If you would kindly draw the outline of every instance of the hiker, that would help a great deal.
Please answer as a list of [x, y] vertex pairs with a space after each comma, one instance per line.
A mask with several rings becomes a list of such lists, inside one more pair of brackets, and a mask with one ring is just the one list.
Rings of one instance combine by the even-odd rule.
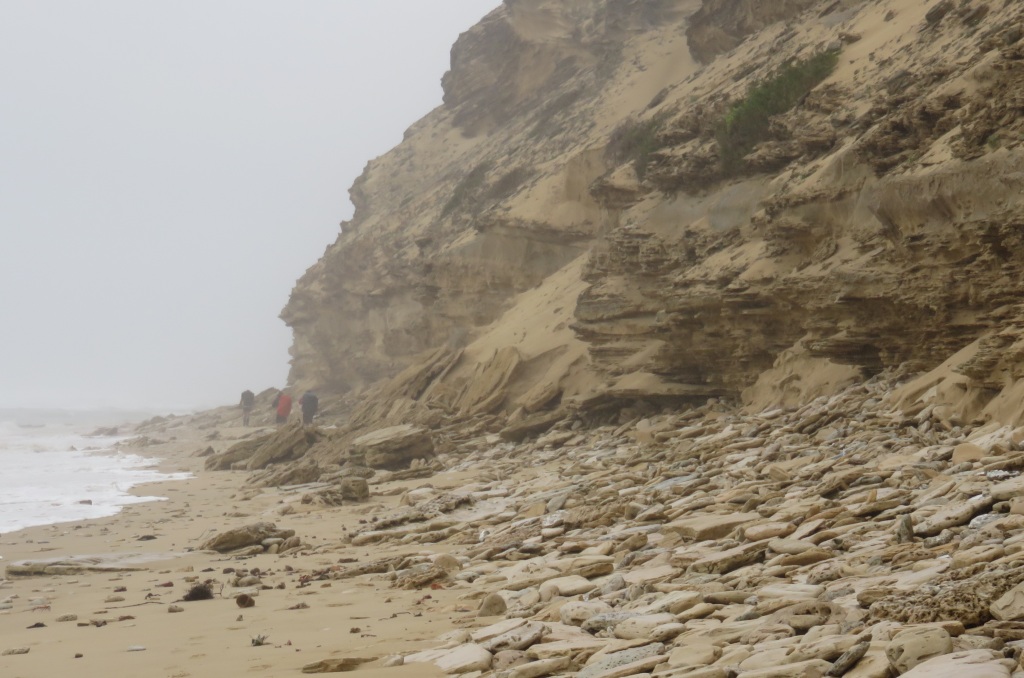
[[283, 391], [279, 391], [271, 405], [276, 409], [276, 423], [279, 425], [286, 423], [291, 412], [292, 404], [292, 397]]
[[242, 408], [243, 416], [243, 426], [249, 426], [250, 422], [250, 415], [255, 403], [255, 394], [250, 390], [246, 390], [241, 393], [240, 407]]
[[318, 398], [314, 392], [310, 391], [306, 391], [300, 400], [303, 423], [304, 426], [309, 426], [312, 422], [318, 408]]

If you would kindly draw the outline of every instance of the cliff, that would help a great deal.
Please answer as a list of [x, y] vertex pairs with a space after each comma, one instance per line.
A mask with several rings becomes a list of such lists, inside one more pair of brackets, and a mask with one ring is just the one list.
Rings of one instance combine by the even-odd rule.
[[907, 407], [940, 406], [949, 420], [983, 417], [1019, 422], [1022, 273], [1024, 84], [1024, 10], [1019, 3], [805, 0], [765, 3], [748, 0], [507, 0], [455, 43], [450, 71], [443, 77], [444, 103], [410, 128], [401, 144], [369, 164], [349, 192], [357, 211], [322, 257], [298, 282], [281, 316], [293, 331], [291, 384], [316, 388], [337, 399], [353, 428], [469, 420], [494, 429], [569, 409], [585, 419], [721, 397], [755, 408], [801, 403], [887, 370], [918, 379], [897, 395]]

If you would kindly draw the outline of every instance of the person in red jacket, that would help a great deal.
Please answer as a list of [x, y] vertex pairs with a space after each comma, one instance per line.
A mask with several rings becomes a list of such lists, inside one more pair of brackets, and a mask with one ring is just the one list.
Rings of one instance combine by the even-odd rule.
[[276, 423], [280, 425], [286, 423], [290, 415], [292, 406], [292, 397], [283, 391], [279, 391], [272, 404], [276, 409]]

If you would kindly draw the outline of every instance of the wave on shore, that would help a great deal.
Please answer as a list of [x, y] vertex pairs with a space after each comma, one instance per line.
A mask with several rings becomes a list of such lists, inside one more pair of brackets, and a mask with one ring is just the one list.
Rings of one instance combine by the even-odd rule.
[[155, 460], [117, 450], [116, 445], [124, 436], [84, 436], [62, 425], [25, 426], [16, 422], [0, 422], [0, 462], [4, 471], [0, 474], [0, 534], [31, 526], [98, 518], [116, 514], [124, 506], [163, 498], [130, 494], [128, 490], [140, 484], [186, 478], [190, 474], [161, 472], [154, 469]]

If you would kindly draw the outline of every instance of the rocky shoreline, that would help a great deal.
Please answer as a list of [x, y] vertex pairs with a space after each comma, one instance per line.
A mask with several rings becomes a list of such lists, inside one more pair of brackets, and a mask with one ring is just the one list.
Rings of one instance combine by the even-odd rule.
[[[713, 400], [697, 408], [587, 430], [569, 417], [539, 436], [517, 444], [486, 432], [442, 447], [410, 474], [369, 468], [360, 447], [325, 481], [281, 487], [258, 487], [252, 481], [265, 471], [199, 471], [198, 464], [224, 454], [253, 432], [229, 428], [231, 409], [162, 424], [166, 433], [190, 428], [203, 436], [180, 461], [218, 488], [206, 510], [224, 515], [170, 558], [165, 577], [177, 589], [210, 579], [216, 602], [174, 603], [189, 613], [198, 605], [218, 605], [222, 616], [243, 595], [251, 596], [257, 612], [273, 601], [276, 615], [311, 611], [325, 624], [337, 614], [300, 594], [314, 587], [362, 592], [371, 608], [398, 605], [395, 615], [419, 615], [420, 636], [378, 620], [372, 640], [333, 638], [326, 655], [287, 666], [297, 672], [359, 671], [369, 675], [430, 675], [430, 671], [484, 678], [575, 676], [581, 678], [831, 676], [1024, 676], [1019, 663], [1024, 645], [1024, 428], [957, 421], [938, 407], [893, 405], [897, 384], [882, 376], [801, 407], [746, 413]], [[110, 573], [79, 570], [19, 572], [15, 566], [3, 586], [20, 591], [0, 614], [0, 628], [57, 612], [62, 596], [44, 596], [46, 611], [27, 606], [31, 588]], [[197, 517], [184, 511], [166, 522], [187, 522], [195, 534]], [[154, 565], [145, 563], [117, 578], [153, 574]], [[353, 477], [367, 494], [340, 492], [341, 485]], [[0, 659], [5, 668], [34, 654]], [[203, 457], [207, 437], [216, 455]], [[188, 675], [205, 675], [198, 661]]]

